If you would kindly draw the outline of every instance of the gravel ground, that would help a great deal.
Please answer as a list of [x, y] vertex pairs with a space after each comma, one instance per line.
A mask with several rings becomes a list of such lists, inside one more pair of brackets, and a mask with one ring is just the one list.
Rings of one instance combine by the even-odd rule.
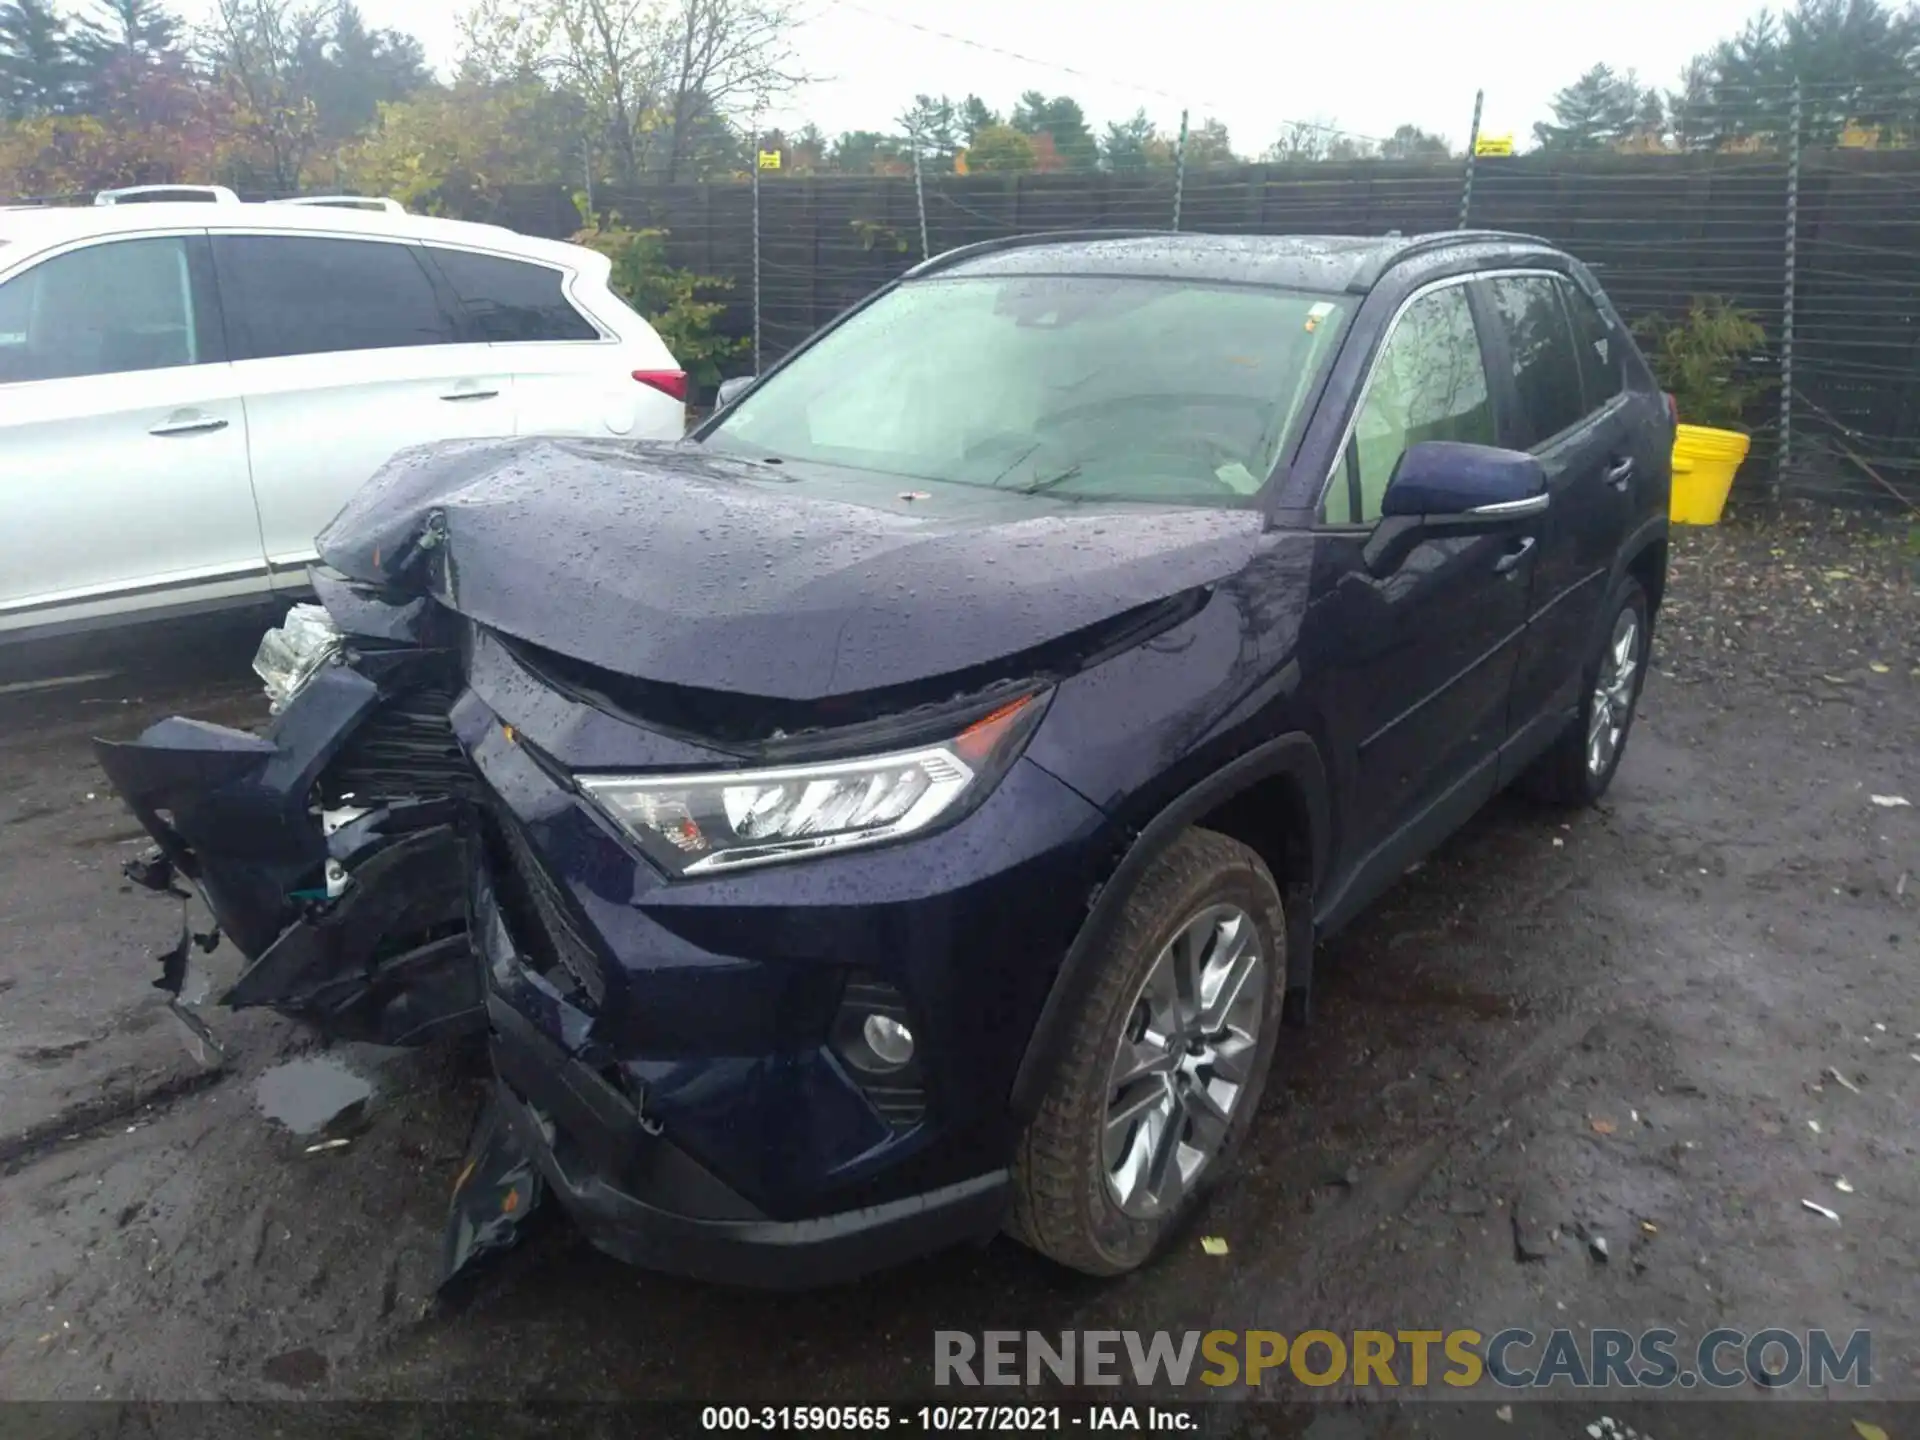
[[[1314, 1025], [1288, 1034], [1240, 1175], [1220, 1191], [1190, 1238], [1149, 1272], [1112, 1284], [1066, 1276], [1007, 1242], [939, 1257], [863, 1285], [808, 1295], [741, 1294], [619, 1268], [556, 1223], [506, 1260], [465, 1308], [430, 1306], [446, 1194], [480, 1090], [462, 1057], [321, 1047], [290, 1024], [246, 1015], [226, 1068], [210, 1073], [187, 1058], [148, 983], [175, 918], [117, 877], [138, 833], [88, 761], [88, 733], [126, 734], [170, 710], [246, 724], [261, 711], [246, 663], [257, 628], [199, 629], [62, 662], [112, 673], [50, 689], [15, 662], [0, 686], [0, 1105], [0, 1398], [660, 1398], [872, 1401], [928, 1391], [934, 1329], [1532, 1328], [1672, 1325], [1686, 1341], [1717, 1325], [1873, 1331], [1874, 1400], [1920, 1399], [1920, 598], [1906, 537], [1867, 519], [1809, 513], [1682, 536], [1639, 725], [1609, 801], [1573, 818], [1502, 799], [1321, 952]], [[1442, 1411], [1352, 1410], [1262, 1410], [1262, 1426], [1321, 1439], [1444, 1431]], [[275, 1092], [347, 1076], [372, 1092], [327, 1132], [294, 1134]], [[1505, 1434], [1578, 1435], [1569, 1407], [1526, 1405]], [[1868, 1409], [1838, 1403], [1796, 1421], [1792, 1434], [1850, 1436]], [[1691, 1433], [1758, 1434], [1751, 1405]], [[1468, 1406], [1461, 1434], [1487, 1434], [1490, 1406]], [[1201, 1233], [1229, 1241], [1224, 1257], [1202, 1253]]]

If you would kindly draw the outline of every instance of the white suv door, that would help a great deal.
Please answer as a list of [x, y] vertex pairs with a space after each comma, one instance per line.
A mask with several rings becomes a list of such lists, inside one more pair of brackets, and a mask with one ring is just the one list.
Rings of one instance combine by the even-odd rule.
[[278, 584], [298, 588], [315, 553], [314, 538], [360, 485], [401, 448], [438, 440], [511, 435], [514, 429], [511, 375], [472, 331], [454, 298], [411, 240], [307, 234], [214, 231], [212, 245], [242, 399], [265, 553]]
[[219, 324], [204, 233], [191, 232], [81, 242], [16, 269], [0, 282], [0, 633], [268, 592], [260, 534], [249, 478], [245, 422]]

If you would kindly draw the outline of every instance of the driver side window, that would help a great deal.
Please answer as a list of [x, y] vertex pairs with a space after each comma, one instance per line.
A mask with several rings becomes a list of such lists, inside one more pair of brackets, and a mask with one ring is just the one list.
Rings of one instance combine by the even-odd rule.
[[1358, 413], [1351, 437], [1332, 478], [1324, 503], [1325, 520], [1332, 524], [1371, 524], [1379, 518], [1386, 486], [1402, 453], [1418, 442], [1440, 440], [1493, 445], [1497, 439], [1485, 367], [1464, 285], [1451, 285], [1420, 297], [1407, 308], [1386, 343]]

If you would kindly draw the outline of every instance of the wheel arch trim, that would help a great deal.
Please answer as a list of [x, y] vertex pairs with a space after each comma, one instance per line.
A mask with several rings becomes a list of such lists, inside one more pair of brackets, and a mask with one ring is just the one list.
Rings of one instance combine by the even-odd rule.
[[[1143, 871], [1189, 826], [1232, 798], [1267, 780], [1285, 777], [1297, 784], [1306, 807], [1315, 890], [1323, 883], [1330, 852], [1330, 801], [1325, 767], [1317, 747], [1308, 735], [1296, 731], [1265, 742], [1218, 769], [1167, 804], [1132, 837], [1121, 860], [1104, 881], [1055, 976], [1015, 1075], [1009, 1105], [1015, 1117], [1023, 1121], [1033, 1113], [1059, 1062], [1073, 1014], [1095, 985], [1102, 946], [1111, 937], [1123, 906]], [[1298, 917], [1289, 912], [1289, 941], [1299, 938]]]

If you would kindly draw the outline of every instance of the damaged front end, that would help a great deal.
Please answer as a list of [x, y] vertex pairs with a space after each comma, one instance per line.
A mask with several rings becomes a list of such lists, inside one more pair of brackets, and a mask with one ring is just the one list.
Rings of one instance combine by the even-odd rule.
[[[209, 997], [233, 1009], [266, 1006], [309, 1023], [328, 1036], [408, 1046], [484, 1025], [479, 981], [466, 937], [464, 876], [470, 838], [462, 805], [473, 783], [446, 717], [459, 688], [461, 655], [445, 613], [421, 598], [399, 599], [321, 571], [314, 575], [322, 606], [299, 605], [263, 639], [256, 661], [275, 713], [262, 735], [177, 717], [159, 721], [133, 742], [94, 741], [100, 766], [157, 843], [127, 867], [129, 879], [188, 903], [196, 891], [213, 916], [213, 929], [197, 935], [185, 922], [156, 982], [201, 1046], [218, 1046], [197, 1005]], [[240, 959], [220, 975], [214, 950], [222, 936]]]

